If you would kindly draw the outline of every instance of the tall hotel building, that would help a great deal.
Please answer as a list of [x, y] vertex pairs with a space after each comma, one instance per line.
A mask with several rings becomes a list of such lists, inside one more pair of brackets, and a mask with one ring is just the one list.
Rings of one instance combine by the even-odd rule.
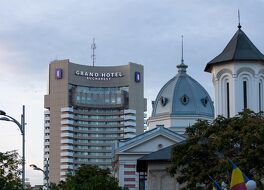
[[65, 178], [68, 173], [73, 172], [80, 164], [91, 164], [111, 168], [111, 162], [113, 145], [117, 140], [130, 138], [144, 132], [144, 111], [146, 111], [146, 100], [144, 99], [143, 88], [144, 81], [143, 74], [143, 66], [135, 63], [129, 63], [128, 65], [105, 67], [96, 67], [76, 64], [72, 63], [68, 60], [55, 60], [49, 64], [49, 80], [48, 93], [44, 99], [45, 114], [44, 121], [44, 164], [49, 173], [50, 182], [57, 183]]

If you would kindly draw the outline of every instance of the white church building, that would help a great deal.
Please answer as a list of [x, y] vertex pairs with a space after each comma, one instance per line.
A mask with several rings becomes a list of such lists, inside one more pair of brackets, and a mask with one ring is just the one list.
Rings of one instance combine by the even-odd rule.
[[264, 77], [264, 55], [259, 51], [242, 30], [240, 24], [237, 31], [225, 48], [222, 53], [221, 53], [207, 64], [204, 71], [212, 73], [214, 87], [215, 89], [215, 115], [222, 115], [226, 117], [233, 117], [247, 107], [255, 112], [263, 111], [264, 105], [263, 97]]
[[177, 67], [178, 71], [175, 76], [166, 83], [161, 89], [152, 105], [152, 113], [147, 122], [148, 128], [151, 130], [119, 144], [116, 149], [113, 163], [115, 175], [119, 180], [119, 185], [127, 187], [132, 190], [159, 190], [163, 189], [172, 190], [178, 190], [179, 188], [175, 178], [170, 177], [165, 170], [170, 163], [170, 157], [173, 146], [185, 140], [184, 132], [186, 128], [192, 125], [199, 119], [211, 121], [217, 116], [232, 117], [236, 115], [244, 109], [248, 108], [256, 112], [264, 111], [264, 55], [259, 51], [242, 30], [240, 24], [236, 32], [224, 49], [219, 55], [206, 64], [205, 71], [212, 73], [212, 79], [215, 90], [214, 104], [205, 89], [195, 80], [186, 73], [187, 65], [185, 65], [183, 59]]

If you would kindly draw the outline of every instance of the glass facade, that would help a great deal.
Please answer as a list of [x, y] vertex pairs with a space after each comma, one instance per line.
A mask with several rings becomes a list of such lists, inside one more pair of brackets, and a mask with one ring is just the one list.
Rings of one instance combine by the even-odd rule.
[[78, 86], [74, 88], [74, 92], [73, 97], [74, 95], [74, 99], [73, 101], [77, 104], [97, 105], [122, 105], [126, 103], [127, 102], [127, 98], [126, 94], [130, 93], [129, 92], [128, 87], [120, 87], [108, 88], [104, 88], [86, 87]]

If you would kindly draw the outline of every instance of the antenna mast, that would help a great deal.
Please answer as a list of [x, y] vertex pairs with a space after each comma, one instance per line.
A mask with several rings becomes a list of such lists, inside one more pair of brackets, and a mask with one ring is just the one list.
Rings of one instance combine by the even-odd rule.
[[238, 8], [238, 28], [240, 29], [241, 28], [240, 21], [240, 12]]
[[91, 56], [93, 65], [94, 67], [95, 59], [96, 59], [95, 52], [96, 46], [95, 42], [95, 38], [93, 38], [93, 42], [91, 46], [92, 51], [92, 55]]
[[182, 40], [182, 54], [181, 63], [184, 64], [183, 53], [183, 35], [181, 36]]

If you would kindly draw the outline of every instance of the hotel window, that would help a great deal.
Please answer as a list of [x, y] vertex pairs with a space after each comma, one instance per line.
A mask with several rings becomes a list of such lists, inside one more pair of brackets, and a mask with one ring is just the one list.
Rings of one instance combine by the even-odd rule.
[[117, 104], [121, 104], [121, 97], [117, 97]]
[[110, 101], [108, 97], [106, 98], [105, 99], [105, 103], [110, 103]]
[[83, 95], [81, 98], [81, 103], [85, 103], [85, 97]]

